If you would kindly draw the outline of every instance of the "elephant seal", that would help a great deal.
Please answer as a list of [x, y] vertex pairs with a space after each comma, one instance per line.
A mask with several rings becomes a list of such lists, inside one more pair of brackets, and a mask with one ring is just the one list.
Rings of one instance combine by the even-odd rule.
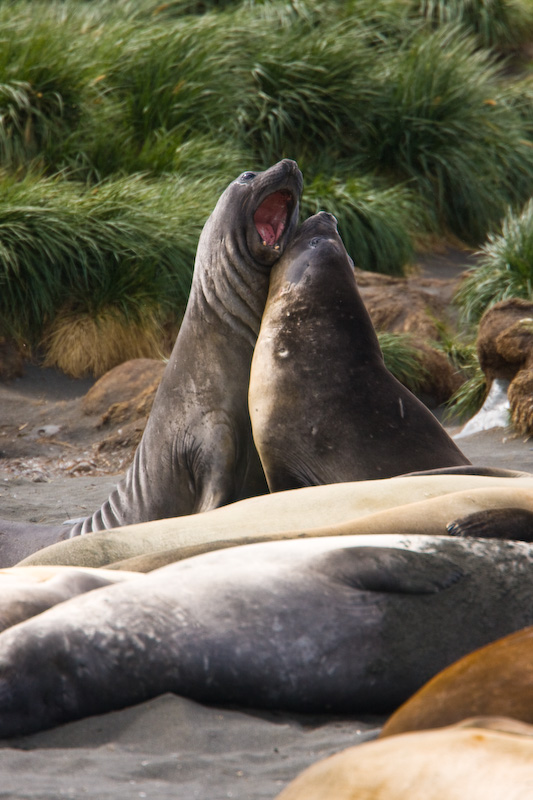
[[399, 736], [383, 741], [364, 742], [318, 762], [304, 771], [278, 795], [277, 800], [353, 800], [367, 798], [374, 800], [456, 800], [461, 797], [470, 800], [498, 800], [511, 796], [516, 800], [529, 800], [531, 796], [531, 778], [533, 767], [533, 727], [505, 718], [471, 719], [438, 731], [429, 731]]
[[171, 357], [164, 372], [144, 434], [128, 472], [100, 509], [68, 530], [2, 522], [0, 526], [0, 565], [10, 566], [37, 549], [64, 538], [138, 522], [201, 512], [268, 490], [253, 442], [247, 404], [250, 365], [268, 289], [270, 270], [291, 237], [297, 223], [302, 176], [296, 163], [286, 158], [263, 172], [245, 172], [230, 184], [219, 199], [200, 235], [188, 305]]
[[[522, 503], [524, 507], [514, 509], [515, 513], [533, 516], [533, 494], [532, 490], [518, 489], [493, 488], [454, 492], [416, 502], [409, 503], [351, 519], [337, 524], [330, 524], [320, 527], [268, 533], [268, 541], [322, 536], [404, 534], [447, 535], [456, 523], [448, 521], [457, 514], [466, 511], [470, 512], [466, 519], [494, 515], [499, 516], [500, 511], [507, 512], [505, 506], [511, 496], [515, 503]], [[266, 541], [265, 534], [259, 535], [251, 531], [241, 539], [216, 539], [140, 555], [108, 565], [104, 568], [133, 571], [145, 573], [170, 563], [217, 549]], [[516, 539], [529, 542], [531, 538], [499, 535], [491, 538]], [[472, 509], [483, 509], [476, 512]]]
[[[393, 714], [384, 726], [381, 736], [385, 737], [408, 731], [442, 727], [474, 715], [495, 715], [512, 717], [527, 723], [533, 723], [533, 686], [531, 678], [531, 667], [533, 660], [533, 626], [506, 636], [468, 654], [436, 675]], [[530, 597], [524, 594], [523, 601], [530, 602]]]
[[116, 572], [105, 570], [59, 566], [55, 567], [35, 566], [37, 567], [18, 567], [0, 570], [0, 631], [12, 626], [72, 597], [104, 586], [138, 577], [138, 573], [122, 571]]
[[[350, 525], [359, 518], [390, 509], [390, 514], [375, 523], [373, 529], [358, 531], [379, 533], [390, 532], [446, 534], [446, 524], [459, 516], [483, 509], [512, 504], [526, 508], [531, 507], [533, 496], [533, 478], [501, 478], [454, 475], [401, 477], [372, 481], [348, 482], [304, 488], [250, 498], [205, 513], [149, 522], [75, 538], [38, 551], [21, 561], [21, 565], [54, 564], [99, 567], [137, 557], [143, 561], [123, 565], [128, 569], [145, 571], [177, 559], [180, 552], [188, 557], [203, 549], [217, 549], [226, 543], [242, 544], [271, 539], [281, 534], [283, 539], [314, 535], [318, 528], [326, 535], [332, 535], [335, 526], [345, 523], [343, 533], [351, 533]], [[421, 502], [453, 493], [465, 492], [465, 496], [426, 507]], [[399, 509], [418, 502], [423, 506], [410, 512]], [[474, 500], [479, 490], [481, 494], [478, 501]]]
[[338, 233], [335, 216], [321, 211], [303, 223], [271, 272], [270, 287], [252, 363], [249, 393], [249, 406], [254, 439], [271, 491], [335, 482], [384, 478], [412, 471], [471, 464], [430, 411], [388, 371], [384, 363], [377, 336], [356, 284], [352, 262]]
[[533, 608], [524, 600], [533, 590], [533, 547], [525, 543], [431, 537], [371, 536], [314, 538], [246, 545], [197, 556], [162, 568], [144, 576], [78, 596], [0, 634], [0, 738], [27, 733], [73, 719], [127, 706], [169, 691], [206, 703], [327, 713], [380, 712], [395, 708], [441, 668], [488, 640], [533, 623]]

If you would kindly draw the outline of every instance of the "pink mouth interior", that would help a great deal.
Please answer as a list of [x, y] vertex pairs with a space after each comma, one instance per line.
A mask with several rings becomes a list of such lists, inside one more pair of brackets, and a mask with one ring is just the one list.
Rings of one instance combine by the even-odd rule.
[[279, 240], [285, 228], [288, 215], [288, 207], [291, 197], [289, 192], [282, 191], [271, 194], [267, 197], [255, 212], [254, 217], [254, 222], [262, 241], [268, 245], [275, 245]]

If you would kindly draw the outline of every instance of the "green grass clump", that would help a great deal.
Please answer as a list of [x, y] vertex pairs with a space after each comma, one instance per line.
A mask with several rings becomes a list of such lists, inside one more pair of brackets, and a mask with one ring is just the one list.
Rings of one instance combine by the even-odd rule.
[[526, 205], [520, 214], [510, 210], [503, 221], [500, 235], [490, 234], [486, 243], [482, 248], [479, 266], [470, 271], [456, 295], [456, 301], [461, 308], [464, 320], [468, 323], [476, 323], [481, 317], [484, 311], [499, 301], [514, 297], [530, 299], [533, 294], [533, 198]]
[[419, 392], [427, 381], [429, 373], [424, 363], [419, 349], [413, 341], [413, 337], [407, 333], [396, 333], [380, 331], [377, 334], [386, 367], [398, 380], [415, 394]]
[[240, 130], [246, 144], [265, 165], [286, 156], [299, 160], [315, 157], [325, 151], [333, 158], [352, 152], [359, 144], [369, 123], [369, 110], [373, 101], [373, 83], [370, 77], [372, 64], [378, 58], [375, 33], [363, 25], [352, 22], [326, 25], [300, 18], [287, 27], [282, 24], [259, 30], [254, 24], [248, 55], [239, 68], [244, 71], [243, 82], [245, 88], [237, 106]]
[[463, 355], [463, 368], [466, 378], [463, 383], [446, 403], [445, 421], [449, 422], [453, 419], [462, 421], [470, 418], [479, 411], [483, 404], [487, 393], [486, 379], [477, 359], [475, 344], [470, 346], [470, 353], [467, 364]]
[[344, 243], [356, 266], [362, 269], [402, 276], [405, 267], [412, 259], [414, 254], [412, 234], [416, 231], [417, 221], [423, 214], [418, 210], [411, 194], [402, 187], [381, 188], [368, 178], [362, 178], [342, 180], [338, 178], [318, 175], [305, 188], [301, 206], [301, 214], [305, 218], [323, 209], [335, 215]]
[[512, 50], [529, 41], [533, 27], [533, 8], [529, 0], [414, 0], [414, 9], [429, 21], [436, 24], [451, 23], [460, 23], [470, 29], [475, 35], [481, 46], [485, 48], [495, 48], [501, 51]]
[[476, 244], [498, 223], [509, 204], [523, 203], [529, 196], [533, 182], [533, 143], [519, 113], [507, 101], [504, 93], [500, 92], [497, 69], [487, 52], [475, 50], [475, 42], [456, 27], [443, 27], [431, 34], [419, 33], [394, 54], [383, 59], [381, 77], [382, 85], [375, 104], [372, 135], [368, 140], [365, 150], [373, 168], [388, 171], [417, 190], [434, 212], [441, 227], [450, 231], [465, 242]]
[[56, 168], [64, 139], [77, 126], [86, 97], [91, 93], [90, 80], [92, 64], [90, 55], [91, 45], [86, 36], [76, 35], [68, 20], [51, 10], [43, 15], [33, 12], [31, 8], [17, 5], [9, 16], [4, 8], [0, 18], [0, 161], [3, 168], [17, 168], [34, 161], [47, 168]]
[[141, 318], [146, 307], [178, 311], [186, 303], [199, 233], [218, 195], [220, 185], [205, 181], [187, 181], [176, 178], [150, 182], [139, 176], [130, 176], [123, 179], [105, 182], [89, 188], [60, 179], [3, 179], [0, 201], [0, 317], [6, 326], [35, 341], [47, 323], [66, 305], [72, 311], [87, 311], [96, 315], [100, 309], [112, 306], [133, 320]]
[[127, 118], [136, 140], [142, 144], [152, 132], [179, 129], [182, 140], [192, 135], [211, 133], [227, 125], [239, 90], [237, 73], [230, 73], [235, 59], [233, 41], [224, 25], [219, 24], [218, 15], [207, 15], [182, 20], [170, 25], [155, 24], [139, 28], [124, 43], [118, 51], [115, 62], [110, 65], [105, 81], [111, 94], [119, 98], [125, 107]]

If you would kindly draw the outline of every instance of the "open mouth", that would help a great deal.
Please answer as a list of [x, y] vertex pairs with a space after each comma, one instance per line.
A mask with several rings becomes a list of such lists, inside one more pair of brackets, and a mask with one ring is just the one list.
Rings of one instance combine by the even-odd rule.
[[275, 246], [279, 241], [286, 227], [289, 218], [292, 199], [291, 193], [287, 191], [279, 191], [267, 196], [266, 198], [257, 209], [254, 215], [254, 223], [264, 245]]

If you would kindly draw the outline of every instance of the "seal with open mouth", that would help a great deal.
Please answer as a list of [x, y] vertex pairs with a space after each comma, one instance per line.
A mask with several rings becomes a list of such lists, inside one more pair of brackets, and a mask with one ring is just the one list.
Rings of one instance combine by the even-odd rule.
[[296, 225], [302, 178], [296, 163], [287, 159], [260, 173], [245, 172], [226, 189], [204, 227], [199, 242], [190, 296], [184, 319], [172, 354], [163, 376], [145, 432], [126, 477], [97, 512], [73, 528], [70, 535], [115, 527], [120, 525], [205, 511], [266, 490], [257, 455], [252, 441], [247, 402], [250, 365], [267, 294], [271, 266], [279, 258]]
[[1, 521], [0, 565], [9, 566], [31, 553], [62, 538], [138, 522], [201, 512], [268, 490], [253, 442], [247, 404], [250, 364], [268, 291], [270, 271], [291, 237], [297, 224], [299, 199], [304, 181], [295, 161], [284, 159], [263, 172], [244, 172], [228, 186], [219, 199], [200, 236], [189, 300], [181, 328], [157, 393], [148, 423], [130, 469], [102, 507], [82, 522], [64, 532], [57, 528]]

